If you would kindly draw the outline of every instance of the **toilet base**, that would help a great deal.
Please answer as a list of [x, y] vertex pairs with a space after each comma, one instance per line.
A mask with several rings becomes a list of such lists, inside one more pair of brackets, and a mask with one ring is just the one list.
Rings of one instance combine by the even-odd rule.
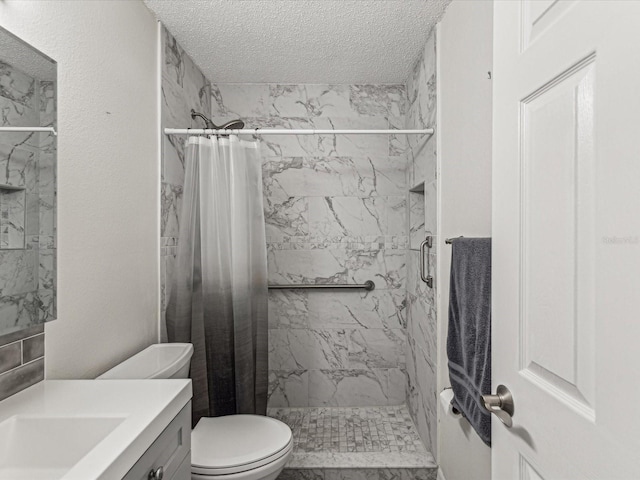
[[292, 449], [292, 445], [290, 444], [288, 452], [270, 463], [261, 466], [257, 468], [241, 472], [221, 475], [206, 475], [198, 473], [191, 473], [191, 480], [213, 480], [217, 479], [222, 480], [276, 480], [284, 468], [291, 455]]
[[[252, 473], [251, 471], [247, 472], [243, 472], [238, 474], [225, 475], [219, 477], [225, 480], [276, 480], [282, 471], [282, 468], [272, 473], [265, 477], [241, 476], [243, 475]], [[218, 476], [204, 476], [197, 474], [192, 474], [191, 477], [192, 480], [209, 480], [216, 479]]]

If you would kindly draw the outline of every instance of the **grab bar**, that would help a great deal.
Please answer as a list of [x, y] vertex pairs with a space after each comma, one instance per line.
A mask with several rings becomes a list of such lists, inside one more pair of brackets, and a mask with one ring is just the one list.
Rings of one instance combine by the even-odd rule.
[[427, 260], [427, 275], [425, 276], [424, 268], [425, 260], [425, 246], [429, 249], [431, 249], [433, 244], [433, 236], [427, 236], [425, 240], [421, 243], [420, 248], [420, 274], [422, 281], [426, 283], [429, 288], [433, 288], [433, 278], [430, 274], [430, 271], [428, 259]]
[[273, 284], [268, 286], [269, 289], [363, 289], [369, 291], [375, 290], [375, 282], [369, 280], [362, 284], [293, 284]]

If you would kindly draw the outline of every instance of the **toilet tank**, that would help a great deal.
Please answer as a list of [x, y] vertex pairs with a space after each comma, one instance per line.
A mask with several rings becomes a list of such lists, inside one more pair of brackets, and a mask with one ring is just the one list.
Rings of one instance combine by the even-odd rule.
[[193, 345], [189, 343], [164, 343], [152, 345], [135, 355], [122, 362], [98, 377], [96, 379], [155, 379], [188, 378], [190, 363], [193, 352]]

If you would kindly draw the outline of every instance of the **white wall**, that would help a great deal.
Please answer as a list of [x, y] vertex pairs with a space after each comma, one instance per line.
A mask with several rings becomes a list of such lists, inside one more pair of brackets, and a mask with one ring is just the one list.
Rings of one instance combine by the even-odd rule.
[[158, 268], [159, 194], [157, 79], [157, 23], [141, 1], [42, 1], [2, 0], [0, 4], [0, 25], [22, 38], [58, 62], [58, 320], [46, 325], [46, 377], [51, 378], [81, 378], [92, 377], [156, 340], [158, 311]]
[[[439, 330], [439, 391], [449, 384], [446, 351], [446, 341], [448, 318], [449, 279], [451, 246], [444, 244], [444, 239], [455, 236], [491, 236], [491, 192], [492, 82], [486, 73], [492, 69], [492, 27], [493, 5], [491, 1], [473, 1], [453, 0], [438, 28], [438, 103], [439, 186], [439, 237], [438, 254]], [[438, 462], [446, 480], [485, 480], [491, 477], [490, 450], [480, 439], [465, 420], [444, 415], [439, 406], [439, 455]]]

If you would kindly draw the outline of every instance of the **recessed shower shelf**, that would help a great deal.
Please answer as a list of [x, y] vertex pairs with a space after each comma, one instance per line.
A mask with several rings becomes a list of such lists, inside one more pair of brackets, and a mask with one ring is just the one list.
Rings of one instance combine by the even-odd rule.
[[409, 192], [416, 193], [420, 193], [424, 194], [425, 188], [425, 183], [424, 181], [420, 183], [409, 189]]

